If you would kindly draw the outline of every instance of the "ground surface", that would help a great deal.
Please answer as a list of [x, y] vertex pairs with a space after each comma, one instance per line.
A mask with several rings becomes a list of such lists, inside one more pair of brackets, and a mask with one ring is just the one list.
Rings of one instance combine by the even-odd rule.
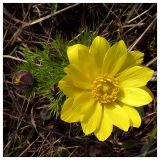
[[[91, 156], [139, 156], [157, 156], [156, 121], [157, 110], [156, 103], [157, 83], [156, 79], [157, 35], [157, 23], [156, 18], [157, 8], [156, 4], [76, 4], [78, 5], [70, 4], [4, 4], [4, 17], [3, 21], [4, 35], [4, 90], [3, 122], [4, 156]], [[12, 78], [15, 71], [15, 66], [23, 62], [23, 58], [18, 49], [20, 45], [27, 48], [40, 47], [41, 42], [52, 42], [57, 32], [61, 33], [62, 37], [68, 41], [77, 36], [86, 29], [95, 32], [114, 42], [123, 39], [130, 49], [137, 49], [145, 53], [144, 65], [148, 66], [155, 71], [155, 75], [151, 81], [147, 85], [152, 91], [155, 97], [154, 101], [141, 111], [143, 123], [139, 129], [133, 128], [125, 133], [116, 128], [108, 140], [104, 142], [98, 142], [94, 136], [84, 136], [79, 124], [68, 124], [60, 120], [59, 117], [53, 116], [46, 117], [49, 111], [46, 105], [46, 101], [37, 95], [33, 100], [27, 99], [16, 90], [12, 84]]]

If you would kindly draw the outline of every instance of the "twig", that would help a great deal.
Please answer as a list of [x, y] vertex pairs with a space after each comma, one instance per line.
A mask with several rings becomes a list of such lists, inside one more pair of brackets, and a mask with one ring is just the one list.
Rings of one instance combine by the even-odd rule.
[[4, 7], [3, 6], [3, 11], [5, 15], [14, 21], [14, 22], [23, 24], [26, 23], [16, 18], [11, 14], [10, 14], [6, 8]]
[[29, 63], [27, 61], [19, 58], [8, 55], [3, 55], [3, 58], [8, 58], [22, 62]]
[[9, 95], [12, 100], [12, 104], [15, 105], [16, 108], [19, 113], [21, 114], [22, 112], [21, 106], [19, 105], [18, 101], [15, 97], [13, 92], [11, 88], [10, 90], [6, 82], [5, 77], [4, 75], [4, 80], [6, 87], [7, 90]]
[[149, 9], [143, 12], [129, 21], [127, 22], [130, 23], [136, 19], [140, 17], [150, 11], [155, 5], [153, 4]]
[[80, 146], [75, 146], [75, 149], [70, 153], [69, 157], [71, 157], [74, 153]]
[[80, 37], [85, 31], [86, 30], [82, 30], [81, 33], [80, 33], [76, 36], [73, 38], [71, 38], [73, 39], [69, 41], [69, 44], [73, 42], [75, 40], [79, 38], [77, 37]]
[[35, 141], [34, 141], [22, 152], [21, 153], [18, 157], [20, 157], [33, 145], [40, 137], [39, 135]]
[[157, 71], [154, 71], [154, 74], [151, 80], [149, 81], [157, 81]]
[[79, 5], [79, 2], [78, 4], [74, 4], [65, 8], [62, 9], [58, 11], [48, 15], [44, 17], [38, 19], [34, 21], [30, 22], [26, 23], [28, 22], [24, 22], [20, 20], [19, 20], [14, 17], [5, 9], [4, 8], [4, 12], [8, 17], [12, 17], [13, 20], [17, 23], [21, 23], [21, 25], [13, 35], [11, 39], [11, 44], [15, 44], [14, 43], [19, 35], [21, 34], [24, 28], [30, 26], [41, 22], [45, 20], [50, 18], [51, 17], [63, 12], [69, 9]]
[[150, 10], [147, 10], [143, 12], [139, 15], [135, 17], [129, 21], [127, 22], [130, 23], [136, 19], [140, 17], [149, 11]]
[[128, 23], [128, 21], [134, 13], [134, 11], [138, 6], [138, 4], [135, 4], [130, 11], [124, 23], [124, 24]]
[[41, 18], [29, 23], [23, 25], [23, 27], [27, 27], [41, 22], [45, 20], [50, 18], [51, 17], [63, 12], [71, 8], [75, 7], [79, 5], [79, 3], [75, 4], [74, 4], [65, 8], [53, 13]]
[[157, 57], [155, 57], [144, 66], [148, 66], [147, 67], [149, 66], [155, 62], [157, 61]]
[[122, 28], [133, 27], [135, 27], [144, 25], [144, 23], [136, 23], [138, 24], [133, 24], [123, 25]]
[[154, 23], [156, 21], [157, 17], [154, 18], [154, 19], [150, 24], [140, 36], [139, 38], [135, 40], [131, 46], [130, 46], [128, 50], [131, 51], [137, 44], [145, 34], [150, 28]]
[[[44, 146], [44, 142], [46, 142], [46, 140], [44, 139], [41, 144], [42, 145], [38, 148], [37, 153], [38, 151], [37, 155], [39, 156], [43, 146]], [[48, 139], [49, 135], [50, 137], [51, 132], [51, 131], [47, 134], [46, 139]]]
[[[109, 11], [108, 12], [108, 13], [105, 18], [98, 27], [97, 30], [92, 34], [94, 34], [98, 33], [101, 27], [102, 27], [109, 16], [113, 8], [114, 4], [113, 3]], [[106, 8], [105, 4], [103, 4], [105, 7]]]
[[[123, 35], [127, 35], [127, 33], [134, 29], [136, 27], [137, 27], [138, 24], [144, 24], [144, 20], [148, 17], [145, 18], [139, 22], [138, 21], [137, 25], [133, 25], [132, 27], [125, 32], [124, 31]], [[122, 27], [123, 27], [123, 26], [122, 25]]]
[[[27, 61], [19, 58], [8, 55], [3, 55], [4, 58], [8, 58], [22, 62], [27, 63], [29, 63]], [[40, 67], [41, 66], [43, 65], [39, 64], [35, 64], [35, 65]]]
[[41, 18], [29, 23], [22, 21], [16, 18], [11, 14], [10, 14], [6, 8], [4, 6], [4, 14], [8, 16], [8, 17], [12, 17], [12, 21], [13, 20], [17, 23], [21, 23], [22, 24], [22, 28], [33, 25], [37, 23], [39, 23], [51, 17], [63, 12], [69, 9], [79, 5], [79, 3], [75, 4], [74, 4], [70, 6], [69, 6], [58, 11], [53, 13]]

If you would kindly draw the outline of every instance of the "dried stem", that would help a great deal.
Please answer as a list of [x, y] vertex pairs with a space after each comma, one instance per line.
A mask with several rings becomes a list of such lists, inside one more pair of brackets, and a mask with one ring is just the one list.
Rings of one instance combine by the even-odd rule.
[[135, 47], [145, 34], [151, 27], [154, 23], [156, 21], [157, 17], [154, 18], [154, 19], [150, 24], [140, 36], [139, 38], [135, 40], [131, 46], [130, 46], [128, 50], [130, 51]]

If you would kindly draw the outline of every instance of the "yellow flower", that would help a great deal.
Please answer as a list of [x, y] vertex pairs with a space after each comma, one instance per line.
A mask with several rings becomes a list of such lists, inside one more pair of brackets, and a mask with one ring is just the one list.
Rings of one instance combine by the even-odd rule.
[[80, 122], [84, 133], [87, 135], [93, 133], [101, 141], [106, 140], [110, 135], [113, 129], [113, 125], [119, 128], [124, 131], [128, 131], [130, 126], [138, 128], [141, 124], [141, 118], [138, 112], [134, 107], [139, 107], [145, 105], [149, 103], [153, 100], [153, 96], [150, 90], [145, 86], [150, 79], [153, 75], [154, 71], [146, 67], [140, 66], [141, 62], [142, 64], [144, 54], [138, 51], [128, 52], [125, 44], [123, 40], [120, 41], [112, 46], [110, 46], [108, 41], [102, 37], [98, 36], [94, 40], [89, 48], [81, 44], [77, 44], [69, 47], [68, 48], [67, 52], [70, 64], [64, 69], [67, 75], [59, 82], [59, 87], [64, 93], [68, 97], [64, 104], [62, 108], [61, 115], [62, 120], [70, 123], [75, 122]]

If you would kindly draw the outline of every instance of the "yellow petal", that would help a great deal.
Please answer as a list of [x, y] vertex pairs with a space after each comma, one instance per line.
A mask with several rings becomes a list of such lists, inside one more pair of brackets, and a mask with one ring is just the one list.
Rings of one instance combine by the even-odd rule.
[[124, 105], [123, 106], [124, 111], [125, 110], [128, 115], [130, 120], [130, 124], [132, 127], [136, 127], [139, 128], [141, 124], [141, 118], [137, 110], [130, 106]]
[[105, 104], [104, 106], [106, 109], [106, 111], [108, 115], [112, 121], [113, 124], [119, 128], [125, 131], [128, 131], [128, 129], [130, 125], [129, 119], [128, 115], [127, 115], [125, 110], [120, 106], [116, 103], [112, 103], [110, 104]]
[[99, 141], [105, 141], [111, 134], [113, 129], [113, 125], [111, 124], [113, 124], [111, 120], [108, 115], [106, 108], [106, 107], [103, 106], [102, 113], [101, 121], [98, 129], [96, 129], [94, 133], [96, 137], [97, 137]]
[[80, 44], [78, 44], [68, 47], [67, 51], [68, 59], [69, 57], [69, 62], [72, 64], [78, 64], [79, 62], [79, 53], [82, 52], [86, 53], [87, 55], [89, 52], [89, 48], [85, 46]]
[[126, 59], [127, 55], [127, 48], [123, 40], [120, 41], [112, 46], [112, 47], [109, 48], [104, 58], [102, 69], [102, 71], [105, 75], [106, 74], [110, 76], [113, 76], [120, 70], [124, 63]]
[[73, 99], [72, 98], [68, 98], [64, 103], [64, 104], [61, 111], [61, 119], [66, 122], [72, 123], [73, 122], [78, 122], [80, 120], [80, 116], [79, 113], [74, 112], [72, 109]]
[[88, 116], [88, 111], [89, 113], [90, 116], [90, 113], [92, 113], [91, 111], [95, 109], [94, 107], [95, 101], [90, 92], [81, 92], [79, 95], [74, 98], [73, 109], [74, 111], [82, 115]]
[[118, 78], [120, 87], [141, 87], [146, 85], [148, 81], [152, 78], [154, 71], [146, 67], [136, 66], [133, 67], [128, 69], [127, 69], [120, 73], [120, 75], [116, 78]]
[[99, 70], [96, 66], [96, 61], [95, 63], [94, 55], [90, 53], [87, 53], [87, 54], [84, 52], [79, 52], [79, 62], [78, 67], [83, 74], [90, 80], [93, 81], [97, 76], [98, 74], [99, 76]]
[[95, 108], [91, 108], [93, 109], [89, 111], [92, 113], [90, 117], [88, 117], [88, 119], [84, 121], [81, 122], [81, 124], [83, 131], [86, 135], [91, 134], [93, 132], [99, 127], [102, 113], [102, 107], [100, 103], [95, 102], [95, 105], [93, 107]]
[[126, 69], [134, 66], [137, 65], [136, 62], [136, 61], [133, 55], [128, 52], [127, 55], [126, 59], [123, 64], [123, 65], [119, 71], [119, 73]]
[[63, 93], [69, 97], [74, 97], [80, 93], [84, 91], [84, 90], [74, 86], [70, 77], [69, 79], [69, 76], [66, 76], [61, 80], [59, 81], [58, 86], [63, 92]]
[[83, 74], [90, 79], [95, 79], [95, 77], [96, 77], [98, 73], [97, 74], [98, 69], [97, 69], [94, 57], [94, 55], [89, 52], [89, 48], [83, 45], [77, 44], [78, 45], [74, 45], [70, 47], [69, 46], [67, 52], [69, 60], [71, 64], [76, 64], [79, 69], [80, 70], [81, 70]]
[[136, 51], [130, 51], [129, 53], [133, 55], [136, 61], [137, 65], [139, 65], [143, 63], [144, 55], [145, 54], [139, 51], [135, 50]]
[[85, 75], [85, 73], [82, 73], [77, 66], [78, 65], [71, 64], [69, 65], [68, 66], [64, 68], [64, 70], [72, 80], [73, 84], [77, 87], [83, 89], [90, 89], [92, 84], [92, 81], [88, 79]]
[[142, 106], [148, 104], [153, 100], [153, 96], [150, 90], [146, 87], [142, 87], [140, 88], [120, 88], [120, 90], [118, 94], [118, 100], [122, 102], [131, 106], [133, 106], [137, 107]]
[[90, 48], [89, 52], [94, 55], [95, 60], [97, 65], [97, 67], [101, 68], [103, 61], [105, 55], [107, 51], [110, 47], [109, 43], [105, 38], [98, 36], [93, 40], [93, 41], [90, 47]]

